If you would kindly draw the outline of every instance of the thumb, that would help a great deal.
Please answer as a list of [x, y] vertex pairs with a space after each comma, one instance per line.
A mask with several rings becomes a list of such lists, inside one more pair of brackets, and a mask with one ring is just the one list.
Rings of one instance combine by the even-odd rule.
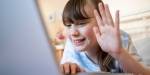
[[98, 43], [100, 44], [101, 40], [102, 42], [101, 38], [101, 34], [99, 30], [95, 25], [93, 28], [93, 30], [95, 35]]

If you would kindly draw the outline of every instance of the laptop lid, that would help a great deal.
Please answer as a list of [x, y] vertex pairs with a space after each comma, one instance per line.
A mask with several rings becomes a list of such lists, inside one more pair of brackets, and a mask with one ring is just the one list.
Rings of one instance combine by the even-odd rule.
[[53, 55], [53, 52], [52, 45], [49, 44], [48, 39], [43, 26], [40, 18], [35, 0], [1, 0], [0, 3], [0, 10], [1, 8], [0, 17], [0, 75], [59, 75], [59, 71]]

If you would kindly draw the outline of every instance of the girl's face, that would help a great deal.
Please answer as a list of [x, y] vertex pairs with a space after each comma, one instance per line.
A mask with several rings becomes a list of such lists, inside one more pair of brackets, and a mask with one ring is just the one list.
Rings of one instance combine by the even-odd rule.
[[95, 36], [93, 30], [93, 26], [97, 26], [97, 23], [93, 13], [94, 8], [93, 8], [89, 5], [88, 4], [84, 7], [87, 14], [90, 18], [82, 20], [77, 20], [73, 23], [75, 24], [71, 24], [68, 22], [66, 22], [66, 29], [68, 38], [71, 40], [73, 44], [76, 49], [76, 50], [81, 51], [89, 50], [98, 48], [98, 46], [97, 48], [98, 44]]

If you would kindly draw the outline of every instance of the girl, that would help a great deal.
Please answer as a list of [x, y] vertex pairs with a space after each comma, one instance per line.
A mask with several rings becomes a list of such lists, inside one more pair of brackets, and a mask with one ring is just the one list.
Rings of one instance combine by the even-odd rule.
[[[61, 68], [62, 72], [67, 73], [76, 73], [80, 71], [93, 72], [99, 72], [97, 71], [106, 72], [126, 72], [137, 73], [146, 74], [147, 70], [140, 64], [134, 59], [132, 57], [127, 51], [131, 50], [135, 50], [133, 46], [129, 44], [129, 40], [130, 40], [127, 34], [123, 32], [120, 33], [119, 26], [119, 11], [116, 11], [115, 21], [113, 21], [112, 17], [109, 10], [108, 5], [103, 3], [101, 0], [69, 0], [66, 5], [63, 12], [63, 22], [66, 28], [68, 39], [64, 53], [61, 63]], [[132, 55], [133, 54], [137, 53], [132, 51]], [[120, 34], [124, 34], [121, 36], [120, 38]]]

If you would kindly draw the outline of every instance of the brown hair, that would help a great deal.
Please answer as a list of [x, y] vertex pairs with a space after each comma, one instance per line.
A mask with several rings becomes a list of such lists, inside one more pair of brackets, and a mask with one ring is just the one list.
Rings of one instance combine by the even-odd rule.
[[[98, 4], [101, 3], [103, 4], [102, 0], [73, 0], [69, 0], [65, 6], [62, 17], [64, 25], [66, 25], [66, 21], [67, 22], [74, 24], [74, 21], [78, 20], [82, 20], [90, 18], [85, 11], [84, 7], [88, 1], [90, 1], [93, 5], [95, 9], [99, 12], [98, 9]], [[103, 62], [104, 62], [105, 58], [107, 55], [107, 53], [106, 53], [101, 50], [99, 50], [97, 58], [98, 60], [98, 64], [100, 65], [100, 69], [103, 71], [108, 71], [106, 67]]]
[[64, 9], [62, 17], [64, 25], [66, 25], [66, 20], [68, 23], [68, 21], [72, 23], [77, 20], [82, 20], [90, 18], [89, 17], [85, 11], [84, 7], [87, 3], [89, 1], [91, 2], [96, 10], [98, 10], [98, 5], [99, 3], [103, 3], [101, 0], [69, 0], [66, 5]]

